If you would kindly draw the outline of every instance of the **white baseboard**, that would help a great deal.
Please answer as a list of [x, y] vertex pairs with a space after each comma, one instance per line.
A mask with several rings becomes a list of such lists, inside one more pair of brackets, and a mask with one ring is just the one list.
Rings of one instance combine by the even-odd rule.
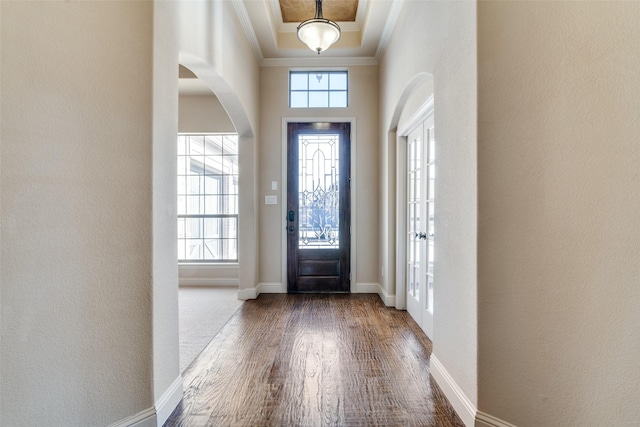
[[378, 285], [378, 292], [377, 292], [382, 300], [386, 307], [395, 307], [396, 305], [396, 298], [395, 294], [390, 294], [384, 289], [382, 285]]
[[286, 293], [286, 286], [281, 283], [277, 282], [264, 282], [257, 285], [257, 294], [268, 293]]
[[109, 427], [157, 427], [157, 423], [156, 410], [152, 407], [119, 421], [108, 426]]
[[157, 427], [162, 427], [165, 422], [182, 399], [183, 395], [183, 379], [180, 374], [158, 400], [155, 405], [157, 421]]
[[377, 283], [366, 283], [360, 282], [362, 283], [356, 283], [354, 290], [354, 293], [372, 293], [376, 294], [379, 293], [379, 286], [381, 286]]
[[475, 427], [517, 427], [517, 426], [488, 414], [478, 411], [476, 416], [476, 420]]
[[432, 376], [436, 381], [451, 404], [458, 415], [459, 415], [466, 427], [475, 427], [475, 423], [477, 410], [475, 406], [464, 393], [434, 354], [430, 355], [430, 371]]
[[218, 286], [221, 287], [238, 286], [239, 282], [237, 278], [187, 278], [179, 278], [179, 286], [191, 286], [214, 287]]
[[258, 295], [258, 292], [256, 288], [247, 288], [243, 289], [239, 289], [238, 294], [238, 299], [241, 300], [245, 300], [256, 299]]

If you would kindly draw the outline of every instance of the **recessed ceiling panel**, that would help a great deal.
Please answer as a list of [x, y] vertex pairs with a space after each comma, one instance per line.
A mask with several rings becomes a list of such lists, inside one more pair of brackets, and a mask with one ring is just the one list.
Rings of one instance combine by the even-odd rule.
[[[315, 0], [279, 0], [280, 7], [282, 14], [283, 23], [298, 23], [314, 17], [315, 13]], [[322, 9], [324, 18], [339, 22], [355, 22], [358, 4], [358, 0], [322, 0]]]

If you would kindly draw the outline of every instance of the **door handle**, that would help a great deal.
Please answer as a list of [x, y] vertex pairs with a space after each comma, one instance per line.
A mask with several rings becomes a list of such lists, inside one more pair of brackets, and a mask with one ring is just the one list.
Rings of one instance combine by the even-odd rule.
[[415, 232], [415, 238], [417, 239], [421, 239], [426, 240], [427, 236], [427, 234], [423, 232]]
[[292, 222], [293, 220], [294, 222], [294, 218], [295, 214], [293, 210], [290, 210], [288, 213], [288, 221]]
[[289, 232], [293, 233], [295, 231], [295, 227], [293, 226], [289, 226], [288, 229]]

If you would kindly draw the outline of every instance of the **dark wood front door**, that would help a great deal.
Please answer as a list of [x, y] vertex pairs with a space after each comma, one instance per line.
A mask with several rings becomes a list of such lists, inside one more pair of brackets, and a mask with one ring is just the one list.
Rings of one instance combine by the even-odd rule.
[[287, 188], [287, 251], [288, 293], [312, 292], [350, 292], [350, 123], [288, 123]]

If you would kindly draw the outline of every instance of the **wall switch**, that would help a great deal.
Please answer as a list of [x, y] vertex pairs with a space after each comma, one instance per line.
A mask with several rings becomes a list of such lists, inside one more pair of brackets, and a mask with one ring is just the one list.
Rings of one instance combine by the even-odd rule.
[[278, 185], [277, 181], [272, 181], [271, 186], [271, 190], [276, 191], [278, 186]]
[[266, 196], [265, 197], [265, 205], [276, 205], [277, 203], [277, 196], [275, 195], [268, 195]]

